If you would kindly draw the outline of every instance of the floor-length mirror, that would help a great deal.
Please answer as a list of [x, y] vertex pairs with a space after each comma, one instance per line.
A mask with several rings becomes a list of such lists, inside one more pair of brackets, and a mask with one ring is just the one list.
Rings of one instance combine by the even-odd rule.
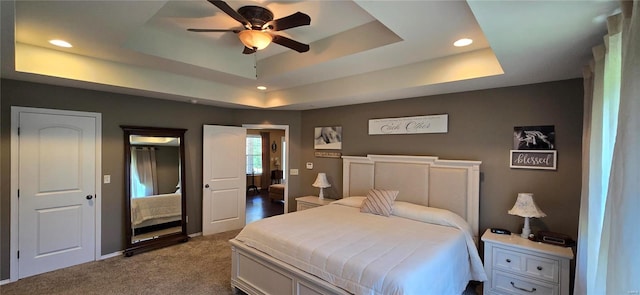
[[185, 182], [184, 137], [185, 129], [129, 126], [121, 126], [124, 132], [125, 168], [126, 223], [127, 241], [125, 255], [130, 256], [136, 253], [158, 248], [185, 241], [189, 238], [186, 233], [186, 192], [183, 186]]

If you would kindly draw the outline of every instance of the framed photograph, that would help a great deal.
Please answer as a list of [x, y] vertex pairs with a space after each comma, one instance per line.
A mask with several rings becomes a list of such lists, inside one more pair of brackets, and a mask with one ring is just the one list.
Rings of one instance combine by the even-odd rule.
[[555, 170], [557, 169], [557, 154], [556, 150], [510, 150], [510, 168], [532, 169]]
[[314, 140], [314, 149], [319, 149], [340, 150], [342, 142], [342, 126], [335, 126], [333, 127], [315, 127]]
[[526, 126], [514, 127], [513, 138], [513, 150], [555, 150], [555, 129], [553, 125], [548, 126]]

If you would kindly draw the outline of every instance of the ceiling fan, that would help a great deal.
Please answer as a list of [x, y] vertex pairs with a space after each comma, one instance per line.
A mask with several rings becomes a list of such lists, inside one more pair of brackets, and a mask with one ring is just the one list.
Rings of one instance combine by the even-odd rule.
[[298, 12], [288, 16], [273, 20], [274, 16], [272, 12], [265, 8], [257, 6], [245, 6], [241, 7], [236, 11], [225, 2], [220, 0], [207, 0], [212, 4], [242, 24], [244, 28], [232, 29], [199, 29], [189, 28], [188, 31], [195, 32], [232, 32], [238, 34], [240, 40], [245, 46], [243, 52], [245, 54], [252, 54], [259, 50], [263, 49], [272, 42], [291, 49], [301, 53], [309, 51], [309, 44], [304, 44], [283, 36], [271, 33], [310, 24], [310, 18], [306, 13]]

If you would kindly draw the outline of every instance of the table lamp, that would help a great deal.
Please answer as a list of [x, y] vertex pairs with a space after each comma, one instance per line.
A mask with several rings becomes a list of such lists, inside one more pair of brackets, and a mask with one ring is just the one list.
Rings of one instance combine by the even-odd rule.
[[508, 211], [508, 214], [520, 216], [525, 218], [524, 226], [522, 230], [521, 237], [524, 238], [528, 238], [531, 233], [529, 222], [529, 218], [533, 217], [538, 218], [547, 216], [546, 214], [540, 210], [533, 200], [533, 193], [518, 193], [518, 196], [516, 202], [511, 210]]
[[325, 173], [318, 173], [317, 177], [315, 181], [312, 185], [313, 187], [317, 187], [320, 188], [319, 197], [320, 200], [324, 199], [323, 190], [325, 188], [331, 187], [330, 183], [328, 181]]

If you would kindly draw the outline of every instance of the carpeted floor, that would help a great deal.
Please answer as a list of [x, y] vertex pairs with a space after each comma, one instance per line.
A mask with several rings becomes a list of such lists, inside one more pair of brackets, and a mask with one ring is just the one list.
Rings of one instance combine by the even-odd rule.
[[193, 238], [188, 242], [149, 252], [143, 253], [127, 258], [121, 256], [84, 264], [23, 279], [0, 287], [0, 295], [18, 294], [177, 294], [233, 294], [230, 285], [231, 263], [231, 252], [228, 240], [236, 236], [239, 231], [231, 231], [210, 236]]
[[[225, 295], [232, 294], [230, 283], [231, 267], [231, 251], [228, 241], [237, 235], [239, 230], [204, 237], [200, 236], [193, 238], [188, 242], [140, 254], [127, 258], [121, 256], [71, 267], [23, 279], [0, 287], [0, 294], [4, 295], [21, 294], [29, 295], [50, 294], [134, 294], [138, 295], [149, 294], [184, 294], [195, 295], [204, 294]], [[482, 285], [470, 284], [463, 294], [468, 295], [482, 294]]]

